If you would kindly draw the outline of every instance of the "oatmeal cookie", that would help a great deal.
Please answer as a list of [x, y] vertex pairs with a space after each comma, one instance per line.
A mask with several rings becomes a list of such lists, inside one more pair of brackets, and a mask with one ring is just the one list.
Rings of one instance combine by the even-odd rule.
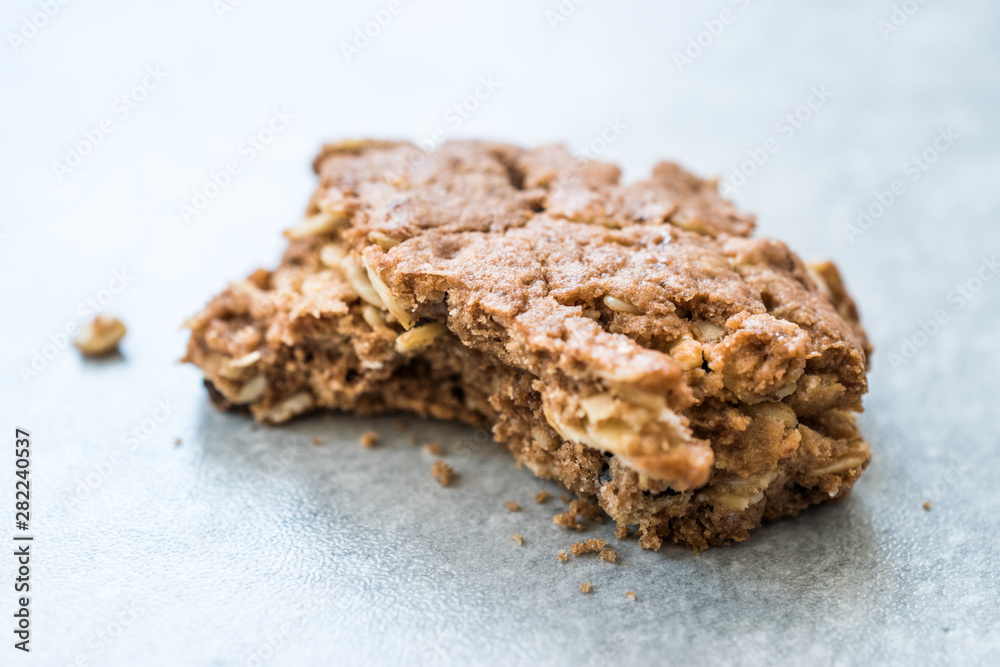
[[449, 142], [431, 154], [403, 142], [360, 142], [328, 145], [314, 163], [321, 182], [301, 223], [286, 232], [290, 244], [279, 267], [234, 284], [187, 323], [192, 332], [186, 359], [202, 368], [213, 399], [220, 407], [248, 409], [257, 420], [275, 424], [310, 410], [332, 408], [366, 414], [400, 410], [487, 427], [521, 464], [596, 504], [650, 549], [668, 540], [696, 549], [743, 539], [763, 521], [797, 513], [812, 504], [845, 498], [871, 457], [856, 425], [871, 350], [855, 307], [832, 263], [806, 265], [781, 242], [752, 236], [755, 221], [718, 195], [716, 186], [669, 163], [659, 164], [648, 179], [624, 186], [615, 165], [574, 159], [561, 147], [526, 149], [484, 142]]

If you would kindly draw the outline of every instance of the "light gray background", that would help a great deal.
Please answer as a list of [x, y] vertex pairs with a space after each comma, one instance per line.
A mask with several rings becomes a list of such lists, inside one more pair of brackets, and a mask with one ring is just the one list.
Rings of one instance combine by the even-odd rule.
[[[632, 664], [642, 660], [681, 664], [996, 664], [1000, 657], [1000, 499], [997, 448], [999, 280], [987, 282], [960, 307], [952, 292], [1000, 250], [999, 8], [988, 2], [926, 2], [896, 31], [883, 37], [878, 21], [891, 21], [892, 2], [584, 2], [553, 30], [546, 16], [558, 0], [483, 3], [401, 0], [402, 11], [351, 63], [339, 47], [386, 2], [328, 3], [244, 1], [220, 19], [211, 2], [70, 2], [15, 53], [8, 36], [40, 9], [34, 0], [10, 0], [3, 8], [0, 198], [2, 474], [0, 539], [11, 545], [14, 427], [33, 432], [33, 652], [26, 656], [11, 648], [13, 557], [0, 557], [2, 665], [247, 665], [412, 664]], [[693, 555], [677, 547], [648, 553], [629, 540], [615, 544], [621, 563], [554, 559], [576, 536], [550, 523], [561, 503], [533, 504], [541, 483], [471, 429], [412, 420], [406, 433], [386, 421], [332, 415], [256, 431], [246, 419], [210, 409], [196, 369], [178, 365], [186, 339], [178, 325], [231, 280], [277, 260], [284, 244], [278, 232], [297, 220], [314, 185], [309, 163], [323, 141], [356, 136], [424, 138], [440, 127], [450, 135], [585, 146], [615, 117], [628, 126], [603, 154], [635, 178], [664, 156], [723, 179], [770, 136], [780, 147], [734, 196], [741, 206], [759, 214], [760, 233], [784, 239], [805, 257], [831, 257], [841, 265], [877, 347], [862, 426], [876, 457], [849, 500], [760, 530], [747, 544]], [[86, 320], [77, 309], [123, 270], [132, 279], [107, 307], [130, 326], [121, 360], [85, 362], [71, 349], [53, 351], [39, 374], [22, 381], [18, 371], [60, 331]], [[190, 225], [178, 211], [277, 109], [296, 117]], [[405, 442], [408, 433], [442, 442], [460, 478], [443, 490], [429, 479], [430, 457]], [[58, 180], [52, 165], [107, 116], [115, 128], [76, 170]], [[862, 236], [850, 240], [844, 228], [897, 178], [908, 188]], [[682, 71], [672, 57], [726, 8], [735, 19]], [[775, 124], [805, 101], [814, 85], [833, 94], [791, 138], [781, 137]], [[902, 169], [949, 126], [960, 138], [914, 183]], [[111, 106], [157, 65], [168, 75], [125, 120]], [[443, 115], [474, 90], [481, 75], [501, 84], [457, 129]], [[939, 309], [948, 319], [904, 364], [889, 362]], [[145, 441], [129, 446], [129, 431], [152, 426], [157, 400], [173, 406]], [[362, 451], [356, 440], [369, 427], [384, 434], [379, 448]], [[520, 514], [502, 509], [506, 500], [521, 502]], [[585, 579], [595, 588], [587, 597], [576, 591]], [[608, 525], [587, 536], [611, 536]]]

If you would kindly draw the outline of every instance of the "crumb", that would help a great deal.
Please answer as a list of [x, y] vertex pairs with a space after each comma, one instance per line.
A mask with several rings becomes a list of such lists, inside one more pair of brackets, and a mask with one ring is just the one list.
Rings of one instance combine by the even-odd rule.
[[557, 559], [561, 562], [567, 562], [568, 560], [568, 554], [566, 550], [560, 550], [557, 555]]
[[510, 539], [516, 542], [519, 546], [523, 545], [523, 541], [522, 537], [520, 533], [515, 533], [517, 534], [512, 535]]
[[606, 540], [600, 539], [587, 539], [589, 540], [574, 542], [571, 546], [571, 551], [574, 556], [577, 557], [583, 554], [597, 552], [604, 548], [607, 543]]
[[553, 517], [553, 523], [569, 528], [578, 528], [579, 525], [583, 525], [577, 522], [575, 514], [571, 514], [568, 512], [558, 514]]
[[314, 436], [311, 441], [313, 445], [320, 445], [322, 441], [322, 439], [318, 436]]
[[512, 501], [506, 501], [505, 506], [509, 511], [514, 512], [519, 512], [521, 508], [518, 504]]
[[454, 478], [454, 470], [447, 464], [439, 460], [438, 462], [434, 463], [431, 469], [431, 475], [443, 486], [448, 486]]
[[618, 539], [623, 539], [629, 535], [629, 530], [627, 525], [623, 524], [620, 524], [616, 527], [615, 536]]
[[639, 540], [639, 546], [645, 549], [649, 549], [654, 551], [658, 551], [662, 545], [663, 541], [661, 537], [654, 533], [650, 533], [646, 532]]
[[603, 518], [600, 513], [600, 511], [595, 505], [585, 500], [579, 499], [570, 501], [569, 507], [565, 512], [558, 514], [553, 517], [553, 523], [562, 526], [580, 531], [585, 529], [586, 525], [578, 520], [578, 516], [603, 522]]
[[603, 522], [603, 517], [598, 506], [588, 501], [580, 499], [570, 503], [571, 507], [575, 507], [578, 513], [582, 515], [586, 518]]
[[377, 433], [373, 431], [368, 431], [361, 435], [360, 441], [362, 445], [367, 448], [372, 448], [378, 443], [379, 437]]
[[923, 509], [927, 511], [931, 511], [931, 502], [929, 501], [925, 501], [922, 505]]
[[394, 422], [395, 427], [399, 430], [404, 430], [407, 428], [407, 424], [405, 420], [401, 419], [396, 419]]
[[587, 594], [591, 592], [591, 583], [584, 581], [580, 588], [580, 592], [586, 594]]
[[626, 595], [631, 601], [636, 601], [636, 594], [632, 591], [628, 591], [627, 590]]
[[180, 439], [179, 437], [175, 439], [174, 444], [176, 446], [180, 446], [182, 443], [181, 437]]
[[408, 438], [408, 440], [409, 444], [414, 446], [417, 444], [417, 440], [415, 436], [411, 435]]
[[606, 562], [615, 563], [617, 558], [616, 553], [610, 547], [602, 548], [598, 554], [599, 559]]
[[424, 448], [428, 453], [437, 456], [441, 456], [443, 453], [443, 449], [439, 444], [435, 443], [428, 443]]
[[562, 502], [565, 503], [569, 503], [571, 499], [569, 495], [563, 494], [561, 497]]
[[551, 498], [551, 494], [546, 491], [540, 491], [535, 498], [535, 502], [541, 504], [547, 501]]
[[89, 357], [97, 357], [109, 355], [118, 350], [119, 342], [126, 333], [126, 327], [120, 320], [114, 317], [99, 315], [82, 327], [74, 340], [74, 344], [83, 355]]

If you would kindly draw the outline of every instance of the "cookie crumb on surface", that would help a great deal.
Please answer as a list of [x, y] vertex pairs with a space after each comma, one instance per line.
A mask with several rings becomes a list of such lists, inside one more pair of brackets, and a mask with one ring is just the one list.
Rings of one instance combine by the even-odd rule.
[[437, 443], [431, 443], [425, 445], [424, 449], [430, 454], [437, 456], [441, 456], [443, 454], [443, 450], [441, 446]]
[[520, 533], [515, 533], [517, 534], [512, 535], [510, 539], [516, 542], [519, 546], [523, 545], [523, 541], [522, 537]]
[[379, 437], [377, 433], [373, 431], [368, 431], [361, 435], [360, 441], [362, 445], [367, 448], [372, 448], [376, 445], [379, 440]]
[[74, 340], [74, 344], [81, 353], [88, 357], [96, 357], [108, 355], [116, 351], [120, 341], [127, 331], [125, 325], [118, 319], [114, 317], [99, 315], [83, 326]]
[[544, 491], [540, 491], [535, 498], [535, 502], [540, 504], [548, 501], [551, 497], [551, 493]]
[[181, 437], [180, 439], [179, 437], [175, 439], [174, 444], [176, 446], [180, 446], [182, 443]]
[[448, 464], [441, 461], [434, 463], [431, 469], [431, 475], [443, 486], [448, 486], [454, 478], [454, 471]]
[[561, 562], [567, 562], [568, 560], [568, 554], [566, 550], [560, 550], [557, 555], [557, 559]]
[[314, 445], [320, 445], [322, 441], [321, 437], [319, 436], [314, 436], [310, 442]]
[[626, 595], [630, 600], [635, 601], [636, 601], [636, 594], [632, 591], [628, 591], [627, 590]]
[[618, 539], [623, 539], [629, 535], [629, 530], [627, 525], [623, 524], [619, 524], [616, 526], [615, 537]]
[[558, 514], [553, 517], [553, 523], [572, 529], [581, 530], [585, 528], [584, 524], [578, 520], [578, 516], [603, 522], [603, 518], [600, 513], [600, 510], [593, 504], [585, 500], [577, 499], [570, 502], [569, 507], [565, 512]]
[[927, 501], [923, 502], [922, 506], [924, 510], [929, 511], [931, 510], [931, 503], [930, 501]]
[[591, 585], [589, 582], [585, 581], [580, 587], [580, 592], [586, 594], [590, 593], [591, 591]]
[[605, 547], [600, 550], [598, 554], [598, 558], [603, 561], [608, 562], [615, 563], [617, 558], [616, 553], [610, 547]]
[[519, 512], [521, 508], [518, 504], [512, 501], [506, 501], [505, 506], [509, 511], [514, 512]]
[[588, 553], [597, 552], [603, 549], [607, 543], [605, 539], [591, 539], [575, 542], [571, 545], [570, 550], [575, 557]]

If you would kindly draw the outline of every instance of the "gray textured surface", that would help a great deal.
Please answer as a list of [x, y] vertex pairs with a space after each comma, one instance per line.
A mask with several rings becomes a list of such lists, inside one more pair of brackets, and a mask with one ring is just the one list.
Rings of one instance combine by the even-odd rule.
[[[14, 425], [33, 431], [34, 635], [30, 657], [11, 649], [13, 558], [1, 557], [2, 665], [246, 665], [294, 665], [422, 663], [631, 664], [642, 660], [682, 664], [996, 664], [1000, 659], [1000, 508], [996, 425], [1000, 280], [989, 281], [962, 307], [951, 293], [1000, 250], [1000, 51], [996, 39], [1000, 10], [988, 2], [931, 2], [884, 40], [877, 21], [890, 19], [892, 2], [706, 3], [585, 3], [553, 31], [544, 14], [559, 3], [507, 2], [482, 10], [460, 2], [411, 2], [351, 64], [338, 47], [380, 2], [334, 6], [246, 1], [220, 20], [207, 0], [196, 3], [70, 3], [16, 53], [2, 49], [0, 232], [3, 438], [12, 442]], [[267, 431], [209, 409], [195, 369], [175, 365], [185, 341], [177, 325], [230, 280], [279, 257], [282, 229], [297, 218], [314, 183], [307, 165], [322, 140], [357, 135], [425, 137], [441, 126], [452, 136], [489, 136], [528, 144], [559, 139], [583, 146], [615, 115], [629, 126], [604, 154], [637, 175], [668, 155], [703, 173], [728, 175], [753, 148], [776, 136], [778, 149], [734, 197], [760, 216], [760, 232], [785, 239], [806, 257], [834, 257], [842, 266], [878, 348], [862, 425], [876, 456], [851, 499], [763, 529], [748, 543], [694, 555], [676, 548], [644, 553], [632, 542], [617, 543], [621, 564], [554, 558], [575, 537], [550, 523], [558, 504], [534, 505], [538, 482], [473, 430], [411, 420], [410, 433], [443, 443], [460, 477], [454, 488], [440, 489], [427, 476], [431, 460], [391, 424], [333, 415]], [[17, 371], [60, 330], [123, 268], [135, 279], [108, 306], [130, 326], [122, 359], [93, 363], [62, 349], [25, 383]], [[190, 225], [183, 225], [177, 209], [283, 105], [297, 117]], [[51, 165], [107, 115], [115, 128], [79, 168], [58, 181]], [[851, 242], [843, 227], [898, 177], [908, 189], [864, 234]], [[727, 6], [736, 18], [692, 64], [679, 72], [671, 57]], [[914, 183], [902, 165], [949, 125], [961, 138]], [[442, 115], [491, 74], [501, 88], [456, 129]], [[169, 74], [125, 120], [111, 106], [156, 64]], [[834, 95], [787, 139], [775, 124], [822, 84]], [[912, 358], [894, 368], [889, 358], [939, 309], [949, 318]], [[13, 455], [4, 444], [1, 539], [9, 545]], [[152, 419], [157, 399], [177, 407], [134, 449], [127, 433]], [[38, 5], [20, 0], [5, 3], [0, 26], [14, 32]], [[356, 443], [369, 427], [383, 432], [383, 443], [371, 452]], [[502, 509], [506, 500], [521, 502], [520, 514]], [[589, 596], [576, 591], [585, 579], [595, 587]]]

